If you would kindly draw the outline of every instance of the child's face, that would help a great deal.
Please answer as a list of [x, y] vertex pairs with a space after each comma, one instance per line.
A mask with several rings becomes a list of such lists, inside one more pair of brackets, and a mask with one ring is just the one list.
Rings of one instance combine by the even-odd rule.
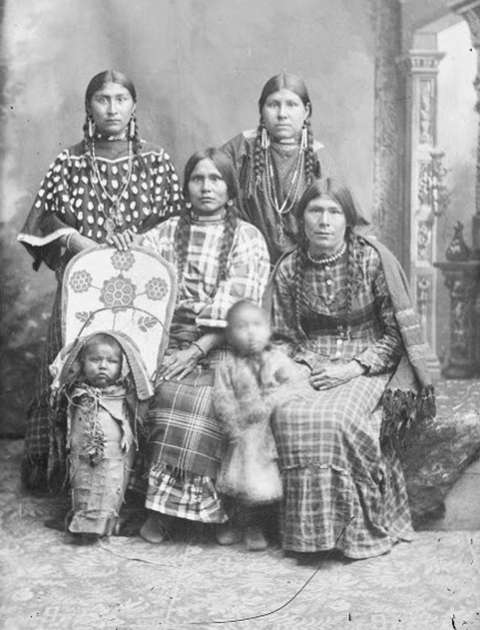
[[120, 377], [122, 358], [120, 348], [106, 343], [99, 342], [87, 348], [83, 360], [83, 373], [86, 380], [92, 385], [99, 388], [104, 388], [115, 382]]
[[227, 333], [229, 341], [233, 348], [242, 354], [254, 354], [262, 351], [268, 343], [270, 338], [270, 327], [265, 314], [259, 309], [252, 307], [244, 306], [234, 314], [233, 318], [229, 324]]

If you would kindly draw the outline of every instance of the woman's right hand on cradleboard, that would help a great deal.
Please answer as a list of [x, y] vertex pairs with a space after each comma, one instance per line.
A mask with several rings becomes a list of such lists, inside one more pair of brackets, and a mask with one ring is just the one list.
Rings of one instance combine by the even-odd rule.
[[142, 235], [137, 234], [130, 229], [126, 229], [126, 230], [120, 233], [115, 233], [106, 239], [107, 244], [112, 245], [121, 251], [126, 251], [132, 246], [140, 245], [142, 240]]

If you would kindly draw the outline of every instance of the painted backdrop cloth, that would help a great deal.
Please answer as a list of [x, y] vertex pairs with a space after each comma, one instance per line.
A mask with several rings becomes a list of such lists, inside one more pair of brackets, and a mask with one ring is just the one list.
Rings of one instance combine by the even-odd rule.
[[347, 254], [331, 267], [307, 262], [301, 294], [300, 313], [306, 339], [300, 340], [295, 324], [295, 270], [296, 252], [289, 254], [279, 263], [273, 282], [273, 314], [275, 330], [280, 337], [302, 347], [295, 358], [313, 368], [327, 361], [347, 362], [354, 358], [366, 367], [367, 374], [329, 390], [315, 391], [305, 384], [305, 389], [276, 411], [273, 424], [284, 480], [285, 502], [283, 520], [283, 547], [291, 551], [308, 552], [338, 548], [348, 557], [361, 558], [385, 553], [396, 541], [411, 537], [411, 523], [405, 484], [398, 458], [392, 452], [387, 458], [381, 450], [379, 436], [382, 417], [381, 401], [384, 390], [404, 350], [400, 332], [379, 254], [365, 239], [356, 239], [354, 250], [356, 272], [353, 278], [353, 301], [349, 316], [350, 336], [345, 340], [339, 339], [337, 325], [345, 320], [346, 306]]
[[[65, 265], [70, 257], [60, 245], [59, 238], [75, 230], [99, 243], [104, 242], [106, 234], [106, 219], [101, 207], [109, 204], [107, 198], [91, 174], [82, 142], [61, 152], [49, 169], [42, 183], [29, 215], [18, 239], [33, 256], [35, 269], [44, 262], [55, 271], [58, 283], [57, 291], [48, 330], [46, 347], [42, 357], [34, 395], [28, 413], [25, 442], [26, 455], [23, 469], [24, 481], [28, 487], [45, 486], [51, 423], [48, 405], [48, 392], [50, 381], [48, 367], [54, 360], [62, 345], [60, 320], [61, 282]], [[143, 142], [140, 154], [133, 160], [131, 180], [123, 195], [120, 206], [126, 227], [141, 234], [172, 214], [180, 211], [182, 201], [177, 175], [168, 154], [164, 150]], [[96, 141], [95, 148], [99, 170], [103, 183], [110, 195], [118, 193], [128, 169], [128, 146], [126, 141], [103, 141]]]
[[[195, 371], [180, 381], [159, 382], [147, 419], [149, 472], [146, 507], [172, 516], [206, 522], [224, 522], [227, 517], [215, 488], [215, 481], [223, 451], [223, 435], [214, 415], [212, 396], [215, 365], [225, 353], [220, 350], [213, 350], [200, 362]], [[211, 222], [192, 221], [183, 278], [179, 285], [177, 307], [173, 317], [170, 340], [170, 349], [185, 347], [206, 332], [218, 331], [226, 326], [226, 314], [231, 305], [242, 298], [248, 298], [260, 304], [270, 271], [268, 253], [264, 239], [255, 227], [242, 221], [238, 221], [227, 263], [227, 275], [217, 288], [216, 281], [224, 227], [224, 222], [220, 220]], [[173, 218], [149, 232], [143, 244], [176, 265], [175, 231], [178, 219]]]
[[[222, 146], [222, 150], [226, 152], [233, 161], [239, 179], [243, 209], [242, 218], [252, 223], [261, 231], [267, 243], [272, 263], [275, 263], [281, 254], [292, 249], [296, 243], [298, 230], [295, 216], [296, 202], [288, 213], [280, 215], [275, 208], [271, 198], [267, 193], [267, 178], [269, 174], [265, 168], [259, 183], [255, 183], [254, 166], [254, 151], [256, 130], [248, 130], [234, 137]], [[290, 183], [299, 155], [299, 146], [287, 146], [271, 142], [270, 151], [274, 172], [274, 183], [280, 204], [287, 196]], [[313, 147], [315, 154], [314, 177], [331, 177], [336, 174], [335, 164], [322, 143], [315, 141]], [[297, 202], [307, 186], [305, 179], [305, 172], [303, 167], [296, 197]]]

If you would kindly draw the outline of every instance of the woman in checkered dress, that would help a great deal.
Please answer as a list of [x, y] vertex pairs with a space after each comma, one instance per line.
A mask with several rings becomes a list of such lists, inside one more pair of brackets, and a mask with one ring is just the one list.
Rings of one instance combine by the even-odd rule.
[[152, 543], [161, 543], [175, 528], [175, 517], [207, 523], [225, 523], [227, 517], [214, 485], [223, 451], [223, 435], [213, 413], [212, 400], [214, 366], [224, 354], [222, 350], [227, 311], [238, 300], [245, 298], [260, 303], [266, 285], [270, 266], [266, 243], [258, 229], [238, 218], [234, 203], [238, 197], [238, 186], [232, 164], [226, 155], [215, 148], [193, 154], [185, 166], [184, 191], [188, 206], [180, 217], [170, 219], [148, 233], [142, 243], [175, 265], [178, 276], [178, 296], [171, 327], [169, 347], [158, 373], [155, 395], [147, 419], [148, 486], [146, 500], [149, 515], [140, 532], [142, 537]]
[[399, 286], [401, 272], [395, 259], [383, 246], [356, 233], [359, 217], [348, 188], [335, 188], [330, 180], [317, 180], [307, 190], [300, 201], [297, 216], [301, 238], [298, 248], [281, 259], [275, 271], [272, 286], [272, 312], [276, 338], [308, 371], [304, 389], [293, 394], [289, 401], [274, 413], [273, 426], [284, 482], [284, 506], [282, 520], [283, 549], [295, 552], [314, 552], [338, 549], [351, 558], [363, 558], [387, 552], [396, 541], [411, 538], [412, 530], [405, 482], [398, 458], [391, 449], [386, 455], [381, 448], [379, 437], [382, 418], [382, 396], [407, 347], [392, 289]]
[[68, 261], [81, 250], [107, 242], [123, 250], [131, 243], [135, 234], [141, 234], [173, 214], [179, 214], [182, 200], [178, 179], [172, 162], [165, 150], [140, 139], [135, 113], [137, 97], [134, 83], [121, 72], [110, 70], [95, 75], [88, 84], [85, 96], [85, 121], [82, 141], [62, 151], [51, 165], [41, 184], [31, 210], [18, 238], [32, 256], [35, 271], [43, 262], [54, 271], [58, 284], [52, 315], [49, 322], [47, 341], [27, 419], [23, 473], [24, 484], [30, 489], [44, 490], [62, 483], [64, 478], [63, 464], [53, 446], [54, 421], [48, 405], [50, 380], [48, 369], [62, 346], [60, 317], [61, 289], [63, 272]]

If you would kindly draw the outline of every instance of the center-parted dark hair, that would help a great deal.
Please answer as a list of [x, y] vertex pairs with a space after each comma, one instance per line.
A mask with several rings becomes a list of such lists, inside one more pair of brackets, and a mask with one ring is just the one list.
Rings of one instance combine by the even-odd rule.
[[220, 149], [214, 148], [208, 148], [204, 150], [195, 152], [188, 160], [185, 166], [184, 172], [183, 191], [185, 200], [189, 200], [188, 186], [191, 175], [198, 163], [203, 160], [210, 160], [215, 166], [222, 176], [227, 185], [227, 192], [229, 200], [234, 201], [238, 206], [239, 200], [239, 185], [234, 166], [228, 155]]
[[317, 179], [305, 190], [296, 208], [296, 215], [298, 227], [298, 244], [295, 254], [295, 322], [300, 335], [305, 336], [301, 323], [301, 307], [303, 299], [303, 283], [305, 268], [308, 263], [307, 253], [309, 244], [305, 231], [305, 212], [308, 205], [313, 200], [324, 197], [332, 198], [343, 210], [346, 221], [346, 227], [345, 238], [347, 249], [346, 299], [345, 318], [346, 326], [348, 326], [348, 317], [351, 311], [353, 294], [353, 281], [356, 275], [355, 270], [356, 261], [355, 256], [355, 241], [357, 237], [354, 231], [355, 227], [368, 224], [360, 212], [349, 188], [339, 181], [329, 178], [324, 179]]
[[293, 74], [283, 72], [270, 78], [263, 87], [258, 103], [260, 118], [254, 145], [253, 162], [254, 182], [259, 183], [265, 170], [265, 150], [262, 146], [262, 129], [264, 129], [264, 125], [262, 117], [262, 111], [268, 97], [272, 94], [282, 89], [286, 89], [296, 94], [301, 100], [304, 106], [309, 109], [309, 114], [305, 122], [305, 126], [307, 131], [307, 146], [305, 150], [305, 180], [307, 185], [312, 181], [314, 177], [320, 175], [320, 166], [313, 148], [313, 133], [311, 128], [310, 117], [312, 110], [312, 105], [306, 84], [302, 78]]
[[[218, 267], [216, 286], [226, 277], [228, 256], [231, 250], [238, 221], [236, 205], [239, 205], [239, 185], [234, 167], [229, 157], [220, 149], [208, 148], [202, 151], [195, 152], [187, 161], [184, 171], [183, 191], [186, 200], [189, 201], [188, 185], [192, 174], [197, 164], [203, 160], [210, 160], [221, 174], [227, 186], [228, 199], [234, 204], [228, 207], [224, 221], [224, 229]], [[175, 233], [175, 242], [177, 257], [177, 272], [180, 283], [184, 272], [190, 235], [192, 216], [191, 209], [186, 205], [179, 219]]]
[[[137, 93], [134, 84], [130, 78], [122, 72], [115, 70], [105, 70], [95, 75], [88, 84], [85, 94], [86, 121], [83, 127], [85, 148], [89, 149], [90, 140], [87, 134], [89, 113], [89, 108], [93, 95], [104, 87], [108, 83], [116, 83], [127, 89], [135, 104], [137, 101]], [[135, 123], [135, 130], [132, 142], [134, 153], [138, 156], [140, 151], [141, 143], [135, 113], [133, 113], [132, 117]]]
[[309, 107], [310, 111], [313, 109], [307, 87], [303, 79], [297, 75], [283, 72], [270, 78], [263, 87], [258, 103], [260, 114], [262, 113], [262, 110], [268, 96], [282, 89], [287, 89], [299, 96], [305, 107]]
[[138, 101], [135, 87], [132, 81], [122, 72], [115, 70], [105, 70], [95, 75], [90, 81], [87, 87], [85, 95], [85, 105], [87, 108], [94, 93], [101, 89], [108, 83], [115, 83], [122, 86], [128, 90], [134, 102]]

